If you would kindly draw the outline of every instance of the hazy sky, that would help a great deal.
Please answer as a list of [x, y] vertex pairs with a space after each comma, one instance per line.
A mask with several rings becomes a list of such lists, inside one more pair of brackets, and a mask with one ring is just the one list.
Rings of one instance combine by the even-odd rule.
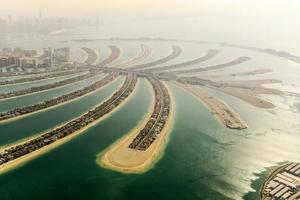
[[1, 0], [0, 16], [4, 17], [8, 15], [16, 15], [20, 16], [31, 15], [38, 15], [40, 9], [44, 16], [71, 16], [69, 17], [95, 16], [103, 14], [122, 14], [133, 15], [136, 13], [141, 13], [155, 14], [159, 13], [166, 14], [210, 15], [262, 15], [283, 16], [299, 16], [300, 4], [300, 0]]

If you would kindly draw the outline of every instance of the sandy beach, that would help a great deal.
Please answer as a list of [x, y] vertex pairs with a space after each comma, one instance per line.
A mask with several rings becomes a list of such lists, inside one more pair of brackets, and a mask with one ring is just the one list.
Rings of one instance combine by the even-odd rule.
[[207, 73], [203, 73], [196, 75], [199, 77], [203, 77], [211, 79], [215, 78], [226, 77], [236, 77], [247, 76], [251, 76], [260, 75], [273, 72], [273, 70], [271, 69], [259, 69], [255, 70], [245, 72], [233, 73], [214, 74], [212, 74], [209, 70]]
[[281, 81], [273, 79], [268, 79], [264, 80], [248, 80], [242, 81], [220, 82], [216, 82], [210, 87], [213, 89], [218, 90], [224, 93], [238, 98], [254, 106], [259, 108], [270, 109], [275, 108], [274, 104], [263, 99], [258, 97], [258, 95], [263, 94], [277, 95], [281, 95], [283, 93], [282, 92], [276, 89], [266, 87], [264, 86], [268, 84], [281, 83]]
[[172, 128], [172, 124], [174, 116], [174, 102], [172, 94], [167, 86], [170, 96], [170, 114], [168, 118], [164, 127], [159, 136], [151, 145], [146, 151], [139, 151], [128, 148], [129, 145], [134, 138], [138, 135], [140, 130], [144, 127], [151, 116], [154, 108], [154, 102], [152, 102], [151, 111], [150, 109], [145, 119], [136, 127], [127, 134], [98, 155], [96, 161], [98, 165], [105, 168], [117, 171], [124, 173], [142, 173], [147, 171], [153, 167], [156, 162], [160, 159], [168, 141], [168, 137], [170, 133]]
[[[55, 142], [44, 147], [33, 152], [11, 161], [0, 166], [0, 174], [2, 174], [9, 171], [21, 166], [25, 164], [29, 161], [50, 151], [55, 148], [56, 148], [65, 143], [84, 133], [90, 128], [91, 128], [102, 121], [106, 119], [116, 112], [130, 100], [132, 96], [136, 93], [137, 87], [135, 87], [133, 92], [130, 94], [128, 98], [127, 98], [113, 110], [112, 111], [96, 120], [83, 128], [63, 138], [58, 140]], [[21, 144], [25, 142], [41, 135], [45, 133], [41, 133], [25, 139], [24, 139], [13, 144], [4, 146], [0, 148], [0, 151], [2, 151], [13, 146]], [[92, 108], [91, 109], [91, 110], [100, 105], [111, 97], [113, 95], [111, 95], [99, 104]], [[63, 126], [64, 125], [59, 125], [61, 126], [54, 127], [53, 129]], [[72, 119], [64, 124], [66, 124], [71, 121], [74, 119]], [[122, 86], [122, 85], [117, 89], [119, 90]], [[139, 80], [138, 79], [137, 86], [139, 82]]]
[[198, 87], [191, 85], [183, 84], [176, 82], [176, 86], [177, 85], [182, 88], [189, 92], [206, 105], [211, 112], [218, 121], [223, 125], [231, 129], [243, 129], [247, 128], [247, 125], [241, 120], [239, 115], [230, 107], [226, 104], [220, 100], [216, 98], [209, 95], [209, 94], [202, 90]]
[[275, 108], [275, 105], [272, 103], [257, 97], [257, 96], [259, 93], [255, 91], [247, 89], [231, 87], [227, 87], [225, 88], [214, 88], [212, 89], [216, 89], [226, 94], [233, 96], [242, 100], [256, 107], [266, 109], [270, 109]]

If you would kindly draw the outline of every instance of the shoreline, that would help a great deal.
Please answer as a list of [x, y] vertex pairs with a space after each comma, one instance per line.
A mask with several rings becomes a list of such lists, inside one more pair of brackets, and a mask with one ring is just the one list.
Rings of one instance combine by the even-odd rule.
[[210, 87], [210, 88], [218, 91], [223, 93], [224, 94], [231, 96], [249, 104], [249, 105], [253, 106], [257, 108], [264, 109], [268, 109], [270, 110], [276, 108], [276, 107], [273, 103], [258, 97], [260, 94], [255, 91], [248, 90], [246, 89], [229, 87], [231, 88], [224, 88]]
[[122, 50], [119, 46], [115, 45], [110, 45], [109, 48], [111, 52], [110, 52], [109, 56], [105, 58], [99, 62], [94, 65], [102, 67], [108, 67], [112, 65], [113, 65], [113, 63], [120, 59], [123, 55], [123, 48]]
[[[152, 145], [145, 151], [136, 151], [127, 147], [133, 139], [146, 124], [151, 116], [152, 112], [148, 112], [145, 119], [138, 125], [114, 143], [107, 148], [102, 151], [97, 155], [96, 162], [98, 166], [108, 169], [128, 174], [140, 174], [145, 172], [151, 169], [157, 162], [162, 156], [169, 140], [170, 134], [173, 128], [173, 124], [175, 113], [175, 107], [174, 98], [172, 93], [168, 86], [163, 83], [167, 89], [170, 95], [170, 114], [167, 120], [166, 124], [160, 134], [160, 137], [154, 141]], [[124, 154], [123, 150], [124, 151], [128, 151], [121, 157], [126, 156], [129, 160], [130, 156], [133, 158], [133, 163], [125, 165], [117, 162], [113, 160], [112, 156], [118, 155], [118, 151]], [[155, 103], [152, 102], [151, 111], [153, 111]], [[155, 101], [154, 97], [152, 101]]]
[[[32, 83], [38, 82], [47, 81], [52, 79], [61, 78], [64, 76], [70, 76], [78, 74], [85, 72], [87, 71], [80, 71], [82, 72], [77, 72], [65, 75], [57, 76], [56, 77], [44, 78], [36, 80], [26, 81], [17, 83], [5, 84], [0, 84], [0, 87], [4, 87], [13, 86]], [[16, 80], [18, 80], [17, 78]]]
[[95, 63], [99, 57], [99, 55], [98, 55], [96, 50], [92, 48], [88, 47], [81, 47], [80, 49], [84, 51], [87, 55], [86, 59], [82, 62], [87, 65], [91, 65]]
[[143, 50], [136, 56], [126, 61], [119, 63], [116, 64], [110, 67], [116, 68], [118, 67], [122, 68], [126, 68], [125, 69], [129, 66], [140, 62], [141, 61], [142, 61], [146, 58], [151, 55], [151, 48], [147, 46], [146, 45], [145, 49], [141, 49]]
[[[27, 96], [40, 93], [50, 91], [48, 90], [58, 89], [72, 84], [76, 84], [82, 81], [85, 81], [90, 78], [94, 78], [98, 75], [94, 76], [84, 79], [74, 82], [65, 84], [65, 85], [60, 86], [51, 88], [44, 90], [39, 91], [26, 94], [17, 96], [7, 97], [9, 98], [4, 98], [0, 99], [0, 103], [2, 101], [10, 100], [13, 99]], [[103, 73], [104, 72], [100, 73], [97, 75], [105, 74]]]
[[[58, 125], [52, 128], [47, 129], [44, 131], [34, 135], [24, 138], [12, 143], [5, 145], [0, 146], [0, 152], [5, 150], [6, 149], [11, 147], [14, 146], [21, 144], [29, 140], [35, 139], [34, 138], [39, 136], [52, 129], [55, 129], [60, 127], [67, 123], [71, 122], [74, 118], [73, 118], [60, 125]], [[83, 115], [90, 110], [94, 109], [95, 108], [100, 105], [111, 97], [114, 94], [111, 94], [111, 95], [104, 99], [98, 104], [92, 107], [87, 111], [82, 114]], [[118, 91], [122, 86], [122, 84], [120, 84], [118, 88], [114, 91]], [[77, 116], [79, 117], [82, 115]], [[1, 164], [0, 167], [1, 169]]]
[[274, 175], [275, 176], [282, 170], [290, 164], [291, 163], [285, 163], [287, 164], [283, 164], [278, 167], [277, 167], [268, 174], [268, 177], [266, 181], [265, 180], [263, 184], [260, 188], [260, 191], [259, 191], [261, 199], [262, 200], [263, 200], [267, 197], [263, 194], [264, 187], [265, 188], [267, 182], [268, 184], [269, 180], [273, 179]]
[[185, 85], [177, 82], [175, 82], [176, 85], [191, 93], [195, 98], [202, 102], [205, 106], [210, 112], [218, 121], [221, 124], [229, 129], [242, 130], [247, 128], [246, 124], [234, 110], [228, 105], [222, 101], [216, 98], [211, 96], [207, 93], [205, 91], [199, 90], [194, 86]]
[[[37, 150], [33, 152], [11, 161], [0, 166], [0, 175], [9, 171], [17, 168], [22, 166], [28, 162], [60, 146], [61, 145], [66, 143], [78, 136], [84, 133], [88, 130], [109, 117], [120, 109], [133, 97], [137, 90], [137, 87], [135, 87], [132, 93], [112, 111], [103, 116], [91, 123], [85, 127], [55, 142]], [[41, 133], [25, 139], [10, 145], [8, 145], [5, 147], [0, 147], [0, 151], [25, 142], [31, 139], [39, 136], [48, 131], [46, 129], [45, 131]], [[100, 105], [111, 97], [113, 94], [107, 98], [102, 101], [91, 109], [92, 109]], [[50, 129], [54, 129], [60, 127], [69, 122], [69, 121], [63, 124], [56, 127]], [[119, 88], [119, 89], [115, 90], [118, 91], [122, 86], [122, 83]], [[138, 79], [137, 85], [139, 84], [139, 80]], [[83, 113], [84, 114], [87, 112]]]
[[99, 90], [103, 89], [111, 84], [116, 81], [119, 77], [116, 78], [116, 79], [110, 82], [106, 85], [103, 87], [97, 89], [91, 92], [81, 96], [75, 98], [65, 102], [57, 104], [41, 110], [36, 111], [22, 115], [11, 118], [4, 120], [0, 121], [0, 125], [3, 124], [10, 123], [10, 122], [18, 120], [22, 118], [27, 117], [31, 115], [36, 114], [40, 112], [42, 112], [56, 108], [60, 106], [62, 106], [68, 103], [70, 103], [74, 101], [79, 100], [82, 98], [86, 97], [95, 93], [96, 92], [101, 91]]
[[4, 75], [0, 73], [0, 78], [6, 78], [20, 76], [20, 77], [25, 76], [34, 76], [38, 75], [37, 76], [41, 74], [49, 74], [56, 73], [64, 71], [75, 70], [73, 69], [60, 69], [62, 70], [52, 71], [46, 71], [30, 72], [24, 73], [24, 71], [19, 74], [8, 75], [8, 73], [5, 77]]

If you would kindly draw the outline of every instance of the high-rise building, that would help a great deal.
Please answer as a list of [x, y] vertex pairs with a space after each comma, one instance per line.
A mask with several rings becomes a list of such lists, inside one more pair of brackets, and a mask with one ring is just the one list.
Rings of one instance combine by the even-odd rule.
[[17, 66], [19, 63], [19, 58], [15, 57], [4, 57], [0, 58], [0, 66], [1, 68], [6, 67], [4, 68], [9, 67], [17, 67]]
[[70, 58], [70, 48], [66, 47], [64, 48], [54, 49], [53, 56], [53, 58], [56, 63], [65, 62], [69, 62]]

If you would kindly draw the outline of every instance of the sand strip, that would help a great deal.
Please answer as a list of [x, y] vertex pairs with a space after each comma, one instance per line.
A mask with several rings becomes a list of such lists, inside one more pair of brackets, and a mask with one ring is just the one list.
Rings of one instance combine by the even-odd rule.
[[[8, 100], [22, 97], [34, 94], [36, 94], [49, 91], [55, 89], [61, 88], [66, 86], [69, 85], [78, 83], [82, 81], [84, 81], [90, 78], [92, 78], [96, 76], [102, 74], [100, 73], [99, 73], [92, 76], [86, 78], [80, 79], [82, 80], [77, 80], [73, 82], [67, 83], [63, 85], [53, 87], [48, 89], [36, 91], [30, 93], [14, 96], [6, 98], [4, 98], [0, 99], [0, 103], [2, 101], [4, 101]], [[47, 85], [53, 84], [55, 84], [61, 82], [61, 81], [57, 82], [56, 82], [48, 84]], [[26, 88], [28, 89], [24, 89], [26, 90], [30, 89], [30, 88]], [[46, 86], [46, 85], [42, 85], [43, 87]], [[40, 86], [35, 86], [38, 87], [42, 87]], [[76, 78], [74, 77], [73, 77], [71, 78]], [[36, 88], [34, 87], [33, 87], [32, 88]], [[64, 79], [63, 81], [65, 81]]]
[[154, 61], [138, 65], [127, 68], [127, 69], [134, 70], [144, 70], [144, 68], [148, 68], [154, 66], [168, 62], [176, 58], [181, 54], [182, 50], [180, 46], [172, 46], [172, 52], [168, 55], [165, 57], [158, 59]]
[[70, 100], [54, 105], [44, 109], [39, 110], [25, 114], [11, 118], [4, 120], [0, 121], [0, 125], [3, 124], [18, 120], [19, 119], [35, 114], [56, 108], [80, 99], [86, 97], [95, 93], [103, 89], [111, 84], [117, 80], [117, 78], [107, 84], [99, 88], [84, 95], [77, 97], [74, 98]]
[[179, 63], [169, 65], [165, 66], [148, 69], [144, 70], [144, 71], [148, 72], [152, 72], [157, 73], [170, 70], [181, 68], [183, 68], [187, 66], [193, 65], [204, 62], [213, 58], [221, 51], [217, 50], [208, 50], [204, 55], [198, 58], [191, 60]]
[[[53, 79], [59, 78], [65, 76], [75, 75], [84, 72], [84, 70], [80, 71], [74, 71], [67, 74], [62, 73], [58, 73], [51, 75], [39, 76], [31, 78], [25, 78], [17, 79], [10, 81], [0, 81], [0, 87], [11, 86], [24, 84], [33, 83], [41, 81], [47, 81]], [[15, 82], [13, 83], [8, 83], [10, 82]], [[86, 69], [85, 71], [87, 71]], [[34, 79], [36, 80], [33, 80]]]
[[127, 67], [134, 64], [139, 62], [141, 61], [150, 55], [151, 55], [151, 48], [145, 45], [141, 45], [141, 52], [135, 57], [129, 60], [122, 63], [119, 63], [113, 66], [110, 67], [120, 67], [122, 68]]
[[165, 125], [158, 137], [151, 145], [146, 151], [139, 151], [128, 148], [129, 145], [133, 140], [139, 133], [139, 130], [143, 129], [152, 113], [153, 112], [154, 104], [151, 106], [151, 110], [148, 114], [144, 121], [131, 131], [122, 138], [97, 155], [96, 163], [102, 167], [124, 173], [143, 173], [151, 169], [157, 162], [162, 156], [165, 148], [168, 141], [171, 130], [173, 125], [174, 111], [174, 105], [173, 96], [169, 88], [166, 86], [169, 92], [170, 96], [170, 113], [167, 120]]
[[103, 67], [108, 65], [112, 63], [120, 57], [122, 53], [122, 51], [119, 47], [114, 45], [110, 45], [109, 47], [111, 51], [111, 54], [105, 59], [97, 64], [94, 64], [98, 67]]
[[184, 84], [183, 84], [176, 82], [176, 86], [177, 85], [182, 88], [189, 92], [198, 99], [205, 104], [217, 120], [223, 125], [231, 129], [243, 129], [247, 128], [247, 125], [241, 120], [239, 115], [230, 107], [226, 104], [220, 100], [216, 98], [209, 95], [209, 94], [202, 90], [198, 87], [192, 85]]
[[85, 64], [90, 65], [96, 62], [96, 61], [98, 57], [97, 53], [93, 49], [86, 47], [84, 47], [80, 48], [86, 52], [88, 56], [84, 62]]
[[[89, 128], [91, 128], [109, 117], [116, 112], [130, 100], [132, 96], [136, 93], [137, 87], [135, 87], [132, 93], [123, 101], [115, 108], [110, 112], [91, 123], [83, 128], [63, 138], [58, 140], [55, 142], [45, 146], [33, 152], [11, 161], [0, 166], [0, 174], [7, 172], [23, 165], [29, 161], [48, 152], [73, 139], [81, 134], [86, 132]], [[4, 148], [0, 148], [0, 152], [7, 148], [9, 148], [16, 145], [23, 144], [25, 140], [26, 141], [36, 137], [38, 137], [45, 133], [41, 133], [41, 134], [30, 137], [30, 139], [23, 140], [13, 144], [14, 145], [7, 146]], [[112, 95], [111, 96], [94, 107], [94, 108], [100, 105], [111, 97]], [[52, 129], [55, 129], [64, 125], [62, 125], [54, 128]], [[123, 86], [121, 85], [119, 89]], [[64, 123], [67, 124], [68, 122]], [[138, 81], [137, 84], [138, 86]]]

